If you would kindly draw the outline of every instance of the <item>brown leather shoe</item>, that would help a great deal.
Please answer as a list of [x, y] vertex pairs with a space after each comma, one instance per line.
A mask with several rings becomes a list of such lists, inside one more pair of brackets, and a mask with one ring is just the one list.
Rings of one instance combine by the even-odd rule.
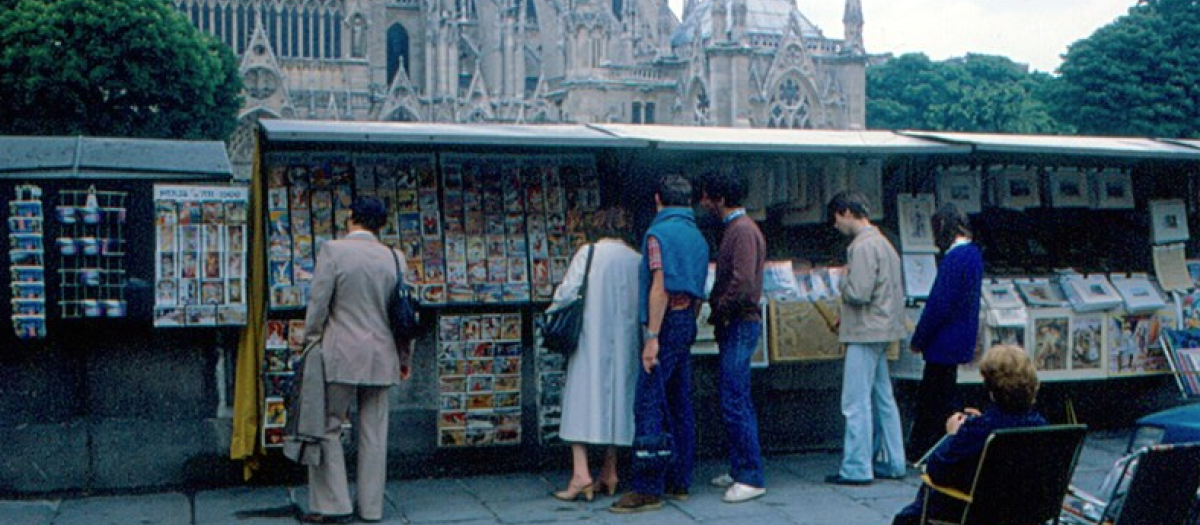
[[657, 496], [631, 492], [625, 494], [609, 508], [610, 512], [621, 514], [628, 513], [635, 513], [661, 509], [663, 505], [661, 498]]

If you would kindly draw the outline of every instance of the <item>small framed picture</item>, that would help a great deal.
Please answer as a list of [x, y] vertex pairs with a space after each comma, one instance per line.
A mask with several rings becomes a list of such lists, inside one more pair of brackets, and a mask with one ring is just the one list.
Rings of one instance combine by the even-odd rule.
[[1152, 221], [1152, 230], [1154, 244], [1163, 244], [1175, 242], [1186, 242], [1189, 238], [1189, 232], [1185, 205], [1183, 199], [1172, 199], [1168, 200], [1150, 200], [1150, 209]]
[[937, 187], [937, 197], [939, 202], [956, 204], [964, 213], [981, 213], [981, 194], [980, 173], [967, 166], [950, 166], [941, 169], [938, 174]]
[[935, 244], [931, 221], [932, 216], [935, 210], [935, 200], [933, 194], [902, 194], [897, 196], [897, 205], [900, 234], [904, 252], [936, 253], [937, 249]]
[[937, 274], [937, 268], [934, 254], [928, 253], [916, 254], [904, 253], [902, 259], [905, 293], [910, 298], [923, 299], [928, 297]]
[[1131, 176], [1127, 170], [1106, 169], [1096, 172], [1094, 179], [1094, 186], [1097, 197], [1096, 202], [1099, 209], [1134, 209], [1134, 203]]
[[1091, 193], [1089, 185], [1089, 179], [1086, 172], [1083, 168], [1066, 168], [1055, 170], [1049, 173], [1049, 178], [1051, 198], [1051, 204], [1056, 208], [1079, 207], [1087, 207], [1091, 205]]
[[1037, 172], [1037, 168], [1007, 167], [1001, 170], [997, 178], [997, 192], [998, 204], [1004, 208], [1019, 210], [1040, 206], [1041, 202]]

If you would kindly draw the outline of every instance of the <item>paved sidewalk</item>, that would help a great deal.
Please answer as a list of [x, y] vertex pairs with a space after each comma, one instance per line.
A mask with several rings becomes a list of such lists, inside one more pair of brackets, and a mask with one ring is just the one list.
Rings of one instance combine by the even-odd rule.
[[[384, 524], [480, 525], [577, 522], [601, 525], [634, 523], [641, 525], [704, 523], [771, 525], [883, 525], [889, 523], [893, 514], [913, 499], [919, 479], [914, 475], [900, 481], [879, 481], [867, 487], [841, 487], [823, 483], [824, 476], [835, 472], [839, 457], [831, 452], [767, 457], [768, 494], [755, 501], [734, 505], [721, 503], [721, 489], [708, 486], [707, 480], [723, 472], [726, 466], [716, 459], [699, 462], [691, 498], [685, 502], [669, 502], [661, 511], [620, 516], [606, 511], [614, 498], [598, 496], [594, 502], [563, 503], [549, 497], [549, 492], [565, 485], [570, 472], [526, 473], [458, 478], [395, 481], [388, 484]], [[180, 492], [143, 495], [31, 501], [0, 501], [0, 523], [7, 525], [283, 525], [297, 523], [289, 511], [292, 502], [307, 502], [306, 488], [281, 486], [225, 489], [200, 492], [190, 496]], [[1124, 451], [1129, 431], [1090, 434], [1075, 474], [1075, 485], [1095, 490], [1112, 462]]]

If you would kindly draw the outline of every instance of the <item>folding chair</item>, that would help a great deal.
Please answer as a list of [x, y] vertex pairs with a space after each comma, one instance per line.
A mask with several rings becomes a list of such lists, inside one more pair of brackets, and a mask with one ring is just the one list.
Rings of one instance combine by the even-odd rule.
[[1004, 429], [995, 431], [988, 438], [979, 461], [970, 492], [966, 493], [955, 489], [935, 485], [925, 473], [921, 477], [930, 490], [926, 491], [926, 506], [929, 493], [934, 491], [964, 503], [963, 513], [957, 521], [945, 521], [929, 519], [923, 515], [922, 521], [935, 524], [954, 523], [962, 525], [1040, 525], [1052, 521], [1056, 524], [1086, 433], [1086, 425], [1057, 425], [1043, 427]]
[[[1186, 523], [1197, 500], [1197, 492], [1200, 487], [1200, 443], [1153, 445], [1136, 452], [1133, 457], [1122, 461], [1121, 470], [1105, 501], [1071, 486], [1070, 496], [1077, 500], [1063, 506], [1065, 521], [1083, 524], [1102, 523], [1116, 525], [1181, 525]], [[1128, 483], [1122, 482], [1128, 477]]]

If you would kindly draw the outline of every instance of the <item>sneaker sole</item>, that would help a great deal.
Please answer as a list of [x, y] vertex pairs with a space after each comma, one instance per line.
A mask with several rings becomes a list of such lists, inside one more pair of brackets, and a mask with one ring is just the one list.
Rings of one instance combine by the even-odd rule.
[[722, 501], [726, 503], [733, 504], [748, 502], [765, 496], [766, 492], [764, 491], [763, 493], [757, 494], [753, 496], [743, 498], [735, 499], [727, 499], [723, 497]]
[[609, 511], [616, 514], [628, 514], [637, 513], [655, 510], [660, 510], [663, 506], [662, 501], [657, 503], [644, 505], [637, 507], [609, 507]]

